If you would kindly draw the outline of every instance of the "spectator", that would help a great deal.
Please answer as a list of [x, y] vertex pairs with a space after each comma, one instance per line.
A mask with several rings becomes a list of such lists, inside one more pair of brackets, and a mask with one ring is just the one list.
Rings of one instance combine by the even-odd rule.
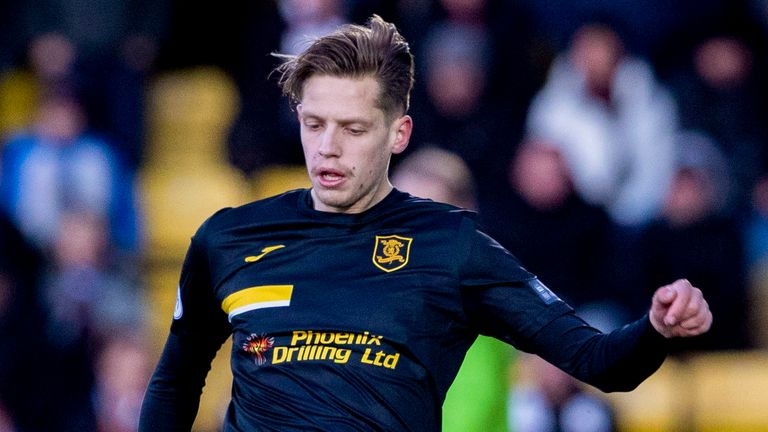
[[413, 195], [427, 198], [472, 210], [476, 210], [475, 188], [471, 173], [463, 160], [456, 154], [431, 145], [427, 145], [413, 153], [403, 161], [393, 173], [392, 183], [398, 188]]
[[[675, 73], [670, 81], [680, 106], [681, 124], [683, 128], [700, 130], [711, 136], [724, 155], [732, 173], [734, 186], [728, 197], [728, 204], [732, 211], [742, 214], [748, 210], [751, 190], [762, 168], [760, 164], [766, 156], [765, 145], [768, 135], [762, 121], [767, 111], [758, 77], [762, 76], [758, 56], [749, 40], [735, 31], [714, 31], [695, 45], [688, 58], [688, 63]], [[742, 23], [745, 29], [750, 26], [746, 23]]]
[[[427, 93], [422, 97], [414, 96], [413, 115], [420, 120], [419, 127], [415, 128], [411, 152], [426, 143], [433, 143], [444, 149], [457, 154], [465, 160], [477, 185], [477, 200], [484, 202], [484, 195], [498, 176], [496, 147], [506, 147], [507, 139], [499, 139], [497, 133], [506, 118], [488, 99], [488, 74], [493, 56], [492, 38], [486, 26], [447, 21], [434, 23], [427, 31], [423, 48], [423, 84], [415, 90]], [[510, 132], [514, 135], [514, 126]]]
[[[146, 78], [152, 69], [159, 44], [165, 32], [167, 13], [167, 0], [154, 1], [138, 0], [119, 1], [113, 0], [90, 0], [74, 2], [64, 2], [56, 0], [38, 0], [25, 3], [25, 13], [31, 33], [30, 46], [34, 52], [35, 46], [55, 38], [62, 43], [66, 43], [71, 51], [72, 61], [67, 69], [62, 71], [62, 76], [78, 88], [81, 93], [83, 108], [91, 122], [92, 128], [109, 137], [107, 142], [123, 161], [128, 170], [134, 170], [142, 163], [144, 132], [144, 95]], [[35, 59], [32, 51], [30, 61], [35, 68], [35, 63], [47, 58]], [[43, 82], [44, 88], [50, 83]]]
[[103, 348], [116, 338], [125, 338], [142, 323], [142, 305], [138, 288], [108, 265], [108, 236], [104, 221], [98, 214], [77, 211], [64, 213], [54, 243], [52, 258], [43, 285], [45, 307], [47, 311], [46, 325], [48, 358], [57, 366], [56, 386], [48, 390], [44, 397], [47, 401], [48, 415], [56, 421], [56, 431], [96, 431], [99, 423], [93, 395], [99, 395], [97, 383], [103, 387], [105, 383], [97, 381], [97, 359]]
[[557, 145], [570, 169], [575, 189], [587, 202], [606, 209], [614, 225], [611, 235], [611, 263], [605, 267], [609, 285], [623, 287], [627, 294], [642, 292], [644, 288], [639, 282], [643, 276], [635, 262], [641, 230], [659, 213], [673, 174], [674, 134], [678, 128], [676, 104], [670, 93], [660, 85], [647, 62], [627, 52], [616, 25], [600, 22], [583, 25], [573, 36], [569, 49], [555, 60], [544, 87], [534, 98], [526, 121], [528, 134], [546, 139]]
[[672, 174], [673, 135], [677, 128], [677, 108], [671, 96], [657, 81], [650, 66], [645, 61], [625, 53], [621, 38], [613, 28], [604, 24], [587, 24], [575, 33], [568, 51], [557, 58], [552, 67], [546, 84], [533, 101], [527, 121], [527, 129], [530, 134], [548, 139], [560, 147], [573, 175], [574, 185], [587, 201], [604, 206], [616, 223], [631, 227], [642, 226], [658, 214]]
[[2, 150], [1, 158], [0, 204], [25, 234], [44, 250], [51, 248], [65, 208], [82, 208], [104, 216], [108, 222], [110, 239], [117, 249], [130, 257], [138, 252], [140, 245], [140, 224], [134, 194], [134, 178], [105, 141], [86, 130], [86, 117], [76, 96], [65, 88], [54, 88], [42, 100], [34, 129], [12, 137]]
[[70, 339], [74, 340], [85, 334], [99, 342], [115, 335], [126, 329], [136, 328], [142, 319], [142, 307], [139, 288], [127, 277], [121, 274], [120, 269], [111, 258], [109, 250], [109, 238], [105, 222], [100, 215], [86, 211], [67, 211], [63, 214], [55, 240], [52, 256], [53, 260], [46, 282], [46, 301], [50, 312], [49, 329], [63, 345]]

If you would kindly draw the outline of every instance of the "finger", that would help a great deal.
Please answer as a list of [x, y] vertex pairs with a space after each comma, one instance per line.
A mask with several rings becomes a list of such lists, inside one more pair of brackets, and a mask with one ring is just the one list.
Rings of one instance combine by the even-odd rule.
[[656, 291], [652, 299], [652, 304], [649, 313], [649, 317], [652, 324], [656, 330], [663, 334], [666, 334], [668, 326], [664, 323], [664, 318], [669, 308], [669, 306], [674, 300], [677, 294], [671, 284], [660, 287]]
[[708, 309], [708, 305], [706, 305], [706, 301], [704, 300], [703, 295], [699, 289], [693, 288], [691, 292], [691, 295], [687, 306], [684, 310], [682, 315], [678, 318], [678, 322], [682, 322], [688, 319], [697, 315], [704, 309]]
[[663, 305], [667, 305], [671, 304], [674, 300], [676, 296], [676, 292], [672, 285], [668, 285], [658, 289], [655, 298], [656, 300]]
[[692, 330], [701, 327], [705, 325], [709, 319], [710, 313], [708, 306], [705, 305], [698, 310], [695, 314], [684, 320], [680, 322], [679, 326], [687, 330]]
[[692, 294], [693, 288], [687, 280], [682, 279], [674, 282], [671, 287], [676, 293], [674, 301], [670, 305], [668, 310], [664, 318], [664, 323], [669, 326], [674, 326], [685, 316], [684, 312], [688, 305]]
[[684, 328], [680, 326], [676, 326], [673, 332], [675, 335], [675, 337], [688, 337], [697, 336], [707, 332], [711, 325], [711, 314], [707, 313], [704, 321], [698, 326], [688, 329]]

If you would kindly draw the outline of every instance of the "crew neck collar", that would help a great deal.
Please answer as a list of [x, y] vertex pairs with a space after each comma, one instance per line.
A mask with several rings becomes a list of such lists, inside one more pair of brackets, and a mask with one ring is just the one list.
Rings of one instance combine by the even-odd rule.
[[359, 222], [363, 222], [375, 218], [382, 213], [393, 207], [396, 202], [401, 201], [406, 194], [393, 188], [383, 199], [364, 211], [359, 213], [339, 213], [322, 211], [314, 209], [311, 193], [311, 189], [307, 189], [303, 190], [299, 198], [299, 210], [303, 213], [317, 220], [342, 223]]

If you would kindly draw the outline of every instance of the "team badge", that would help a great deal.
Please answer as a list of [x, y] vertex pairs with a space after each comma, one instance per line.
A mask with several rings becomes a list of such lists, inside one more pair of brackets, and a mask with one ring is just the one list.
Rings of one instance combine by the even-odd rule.
[[381, 236], [376, 235], [375, 244], [372, 260], [374, 265], [385, 272], [392, 272], [403, 268], [408, 262], [412, 238], [403, 237], [395, 235]]
[[266, 352], [272, 348], [274, 344], [274, 338], [263, 335], [251, 334], [242, 345], [242, 350], [253, 356], [255, 364], [262, 366], [266, 361]]

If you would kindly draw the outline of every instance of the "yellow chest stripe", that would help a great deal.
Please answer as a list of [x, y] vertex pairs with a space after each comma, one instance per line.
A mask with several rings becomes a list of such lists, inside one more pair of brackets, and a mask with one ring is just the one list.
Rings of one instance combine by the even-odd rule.
[[230, 321], [235, 315], [252, 310], [263, 308], [274, 307], [289, 306], [293, 289], [293, 285], [263, 285], [244, 289], [231, 294], [224, 299], [221, 306], [223, 311], [228, 314]]

